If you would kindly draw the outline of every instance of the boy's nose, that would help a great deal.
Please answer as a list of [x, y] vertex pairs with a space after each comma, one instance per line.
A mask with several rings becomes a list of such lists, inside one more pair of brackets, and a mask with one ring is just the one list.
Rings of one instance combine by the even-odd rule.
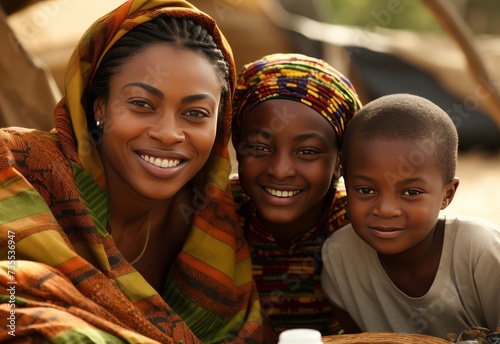
[[397, 200], [394, 196], [390, 195], [379, 195], [374, 210], [374, 214], [380, 217], [384, 218], [388, 218], [402, 215], [401, 214], [401, 209]]

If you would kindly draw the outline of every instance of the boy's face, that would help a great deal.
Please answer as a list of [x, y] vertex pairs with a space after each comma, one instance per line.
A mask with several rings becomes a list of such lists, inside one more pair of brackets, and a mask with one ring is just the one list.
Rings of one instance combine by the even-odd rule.
[[440, 210], [446, 208], [451, 201], [458, 185], [458, 178], [444, 186], [442, 171], [432, 147], [425, 147], [417, 142], [399, 141], [388, 141], [373, 139], [367, 141], [354, 139], [346, 171], [345, 180], [348, 196], [349, 216], [354, 229], [359, 236], [379, 253], [387, 255], [398, 254], [416, 248], [433, 229], [437, 221]]
[[246, 115], [242, 125], [240, 145], [236, 148], [238, 155], [240, 183], [247, 194], [254, 201], [260, 218], [269, 225], [273, 223], [310, 228], [315, 225], [323, 205], [323, 200], [330, 187], [335, 172], [339, 170], [339, 156], [334, 129], [325, 118], [311, 108], [297, 101], [280, 99], [266, 101], [256, 106]]

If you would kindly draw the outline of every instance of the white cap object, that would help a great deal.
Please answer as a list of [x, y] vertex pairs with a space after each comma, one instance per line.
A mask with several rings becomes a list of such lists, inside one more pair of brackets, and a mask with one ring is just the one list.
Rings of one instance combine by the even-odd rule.
[[323, 344], [321, 333], [319, 331], [311, 329], [293, 329], [287, 330], [282, 332], [279, 336], [279, 340], [278, 344]]

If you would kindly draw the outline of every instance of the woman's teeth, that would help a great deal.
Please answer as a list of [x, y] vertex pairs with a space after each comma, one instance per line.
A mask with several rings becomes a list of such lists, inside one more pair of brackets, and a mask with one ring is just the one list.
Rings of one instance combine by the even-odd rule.
[[152, 157], [145, 155], [141, 155], [141, 158], [147, 162], [161, 168], [167, 168], [174, 167], [180, 164], [180, 160], [176, 159], [173, 160], [169, 159], [163, 159]]
[[291, 197], [299, 193], [300, 191], [301, 190], [289, 191], [284, 191], [267, 188], [265, 188], [265, 191], [274, 196], [284, 198]]

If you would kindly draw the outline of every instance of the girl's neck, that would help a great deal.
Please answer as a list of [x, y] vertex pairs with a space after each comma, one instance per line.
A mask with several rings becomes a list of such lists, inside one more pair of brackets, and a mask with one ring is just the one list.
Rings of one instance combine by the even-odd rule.
[[256, 215], [257, 219], [264, 229], [264, 230], [273, 235], [274, 238], [278, 245], [283, 248], [289, 248], [293, 242], [295, 238], [302, 236], [317, 226], [325, 214], [325, 211], [329, 208], [331, 201], [331, 197], [326, 197], [310, 208], [298, 218], [291, 222], [281, 223], [270, 222], [263, 219], [258, 214]]

